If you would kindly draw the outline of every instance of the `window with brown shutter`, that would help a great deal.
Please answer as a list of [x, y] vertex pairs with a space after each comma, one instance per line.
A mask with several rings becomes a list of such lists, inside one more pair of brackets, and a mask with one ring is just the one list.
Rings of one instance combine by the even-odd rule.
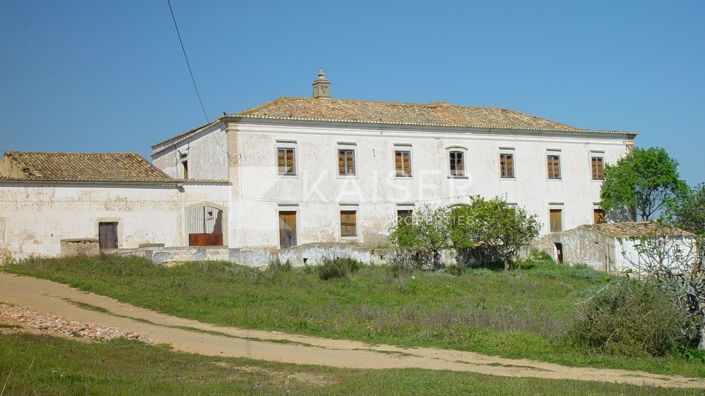
[[602, 157], [592, 157], [591, 159], [592, 177], [593, 180], [603, 180], [604, 162]]
[[501, 153], [500, 156], [500, 169], [502, 178], [514, 178], [513, 154]]
[[351, 176], [355, 175], [355, 154], [354, 150], [348, 149], [339, 149], [338, 152], [338, 161], [339, 175], [344, 176]]
[[295, 148], [278, 148], [278, 171], [279, 175], [285, 175], [289, 176], [292, 175], [296, 175], [295, 164]]
[[411, 152], [407, 151], [397, 150], [395, 153], [395, 168], [397, 177], [411, 177], [411, 169], [410, 162]]
[[352, 237], [356, 236], [356, 211], [343, 210], [345, 211], [340, 211], [340, 217], [341, 237]]
[[452, 151], [449, 153], [450, 163], [450, 176], [464, 176], [464, 153], [461, 151]]
[[562, 230], [562, 210], [560, 209], [550, 209], [549, 211], [550, 223], [550, 232], [558, 232]]
[[556, 155], [547, 155], [547, 163], [548, 179], [561, 179], [560, 170], [560, 156]]
[[606, 220], [605, 211], [601, 209], [594, 209], [594, 224], [599, 224], [606, 223]]

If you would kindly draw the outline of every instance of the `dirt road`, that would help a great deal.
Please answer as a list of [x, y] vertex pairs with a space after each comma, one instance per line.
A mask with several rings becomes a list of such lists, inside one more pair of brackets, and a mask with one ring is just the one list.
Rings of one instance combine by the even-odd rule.
[[83, 292], [61, 284], [39, 279], [0, 273], [0, 301], [23, 306], [72, 320], [117, 328], [142, 335], [159, 343], [170, 344], [175, 350], [214, 356], [240, 357], [278, 362], [364, 369], [409, 368], [462, 371], [501, 376], [580, 380], [671, 387], [705, 388], [705, 379], [663, 375], [634, 371], [566, 366], [524, 359], [509, 359], [468, 352], [430, 348], [403, 348], [385, 345], [372, 345], [356, 341], [328, 339], [266, 331], [217, 326], [163, 314], [119, 302], [111, 298]]

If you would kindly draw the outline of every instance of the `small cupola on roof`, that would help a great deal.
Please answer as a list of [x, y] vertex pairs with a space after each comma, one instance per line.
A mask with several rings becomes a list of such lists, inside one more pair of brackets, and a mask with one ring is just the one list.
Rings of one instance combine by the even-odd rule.
[[330, 83], [325, 77], [322, 67], [319, 70], [317, 78], [312, 82], [313, 90], [313, 98], [330, 98]]

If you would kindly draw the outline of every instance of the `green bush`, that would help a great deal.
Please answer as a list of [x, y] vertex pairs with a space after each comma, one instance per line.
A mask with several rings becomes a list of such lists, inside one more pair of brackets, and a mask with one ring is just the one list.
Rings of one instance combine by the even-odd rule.
[[346, 277], [348, 274], [352, 274], [358, 271], [362, 264], [360, 261], [352, 258], [325, 258], [317, 268], [318, 273], [320, 280], [328, 280]]
[[446, 266], [446, 272], [455, 276], [462, 276], [467, 268], [465, 266], [456, 264], [454, 264]]
[[286, 262], [282, 263], [278, 256], [275, 260], [270, 261], [270, 262], [267, 268], [269, 271], [278, 272], [286, 272], [291, 271], [292, 267], [290, 260], [286, 260]]
[[577, 317], [569, 333], [569, 338], [574, 344], [584, 346], [613, 355], [636, 356], [650, 355], [655, 356], [662, 356], [677, 349], [689, 346], [696, 337], [696, 327], [686, 310], [678, 303], [674, 293], [651, 280], [638, 280], [622, 278], [611, 283], [588, 300], [578, 305]]

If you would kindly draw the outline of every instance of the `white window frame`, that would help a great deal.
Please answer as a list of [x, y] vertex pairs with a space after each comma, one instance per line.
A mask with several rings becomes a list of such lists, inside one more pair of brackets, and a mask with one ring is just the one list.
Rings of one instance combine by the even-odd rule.
[[[467, 147], [454, 145], [456, 146], [452, 146], [446, 147], [446, 161], [447, 177], [455, 179], [465, 179], [469, 178], [468, 165], [468, 160], [469, 156]], [[451, 157], [452, 153], [459, 153], [462, 155], [462, 159], [463, 167], [462, 174], [455, 174], [454, 176], [451, 166]]]

